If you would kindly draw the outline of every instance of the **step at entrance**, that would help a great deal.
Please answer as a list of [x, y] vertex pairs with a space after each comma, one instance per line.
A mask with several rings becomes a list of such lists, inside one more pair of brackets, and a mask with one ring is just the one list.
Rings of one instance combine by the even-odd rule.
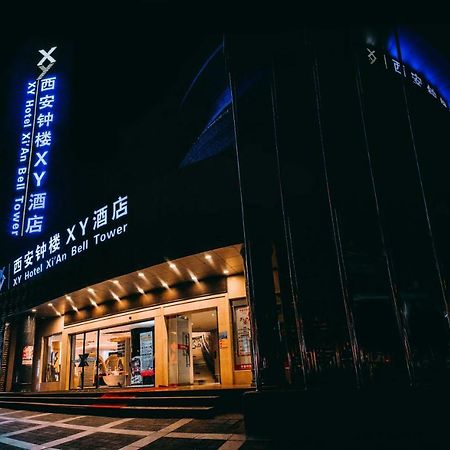
[[14, 409], [86, 415], [108, 415], [120, 417], [184, 417], [207, 418], [222, 412], [240, 412], [243, 392], [248, 389], [221, 389], [212, 391], [208, 390], [162, 391], [79, 392], [6, 393], [0, 393], [0, 407]]

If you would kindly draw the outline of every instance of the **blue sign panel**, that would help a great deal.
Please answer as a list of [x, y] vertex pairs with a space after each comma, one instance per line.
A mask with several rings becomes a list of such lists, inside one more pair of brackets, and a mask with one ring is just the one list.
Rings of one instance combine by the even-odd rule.
[[26, 82], [24, 111], [19, 142], [18, 163], [15, 179], [15, 185], [10, 230], [11, 235], [16, 236], [37, 235], [43, 231], [47, 201], [47, 180], [48, 164], [52, 148], [52, 141], [54, 137], [53, 125], [55, 120], [55, 108], [57, 77], [48, 75], [50, 69], [56, 61], [51, 55], [57, 47], [52, 47], [49, 51], [39, 50], [39, 53], [43, 56], [37, 65], [41, 71], [40, 75], [35, 80]]

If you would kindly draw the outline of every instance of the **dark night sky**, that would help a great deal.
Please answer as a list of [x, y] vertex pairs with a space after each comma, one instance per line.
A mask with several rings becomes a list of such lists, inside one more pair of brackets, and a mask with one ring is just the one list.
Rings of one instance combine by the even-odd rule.
[[[53, 41], [62, 42], [72, 49], [75, 63], [72, 68], [70, 109], [67, 113], [78, 118], [66, 131], [70, 137], [70, 152], [73, 156], [71, 162], [73, 178], [87, 169], [86, 196], [94, 181], [89, 181], [89, 167], [99, 166], [98, 154], [88, 148], [110, 145], [112, 162], [120, 150], [119, 140], [141, 121], [154, 117], [166, 108], [175, 108], [186, 90], [193, 75], [209, 52], [220, 42], [221, 32], [263, 33], [301, 29], [305, 25], [316, 27], [351, 25], [376, 21], [389, 23], [400, 17], [395, 11], [381, 13], [380, 8], [370, 15], [356, 9], [351, 16], [343, 9], [336, 10], [336, 5], [323, 9], [318, 16], [319, 6], [303, 6], [303, 14], [295, 13], [281, 7], [249, 4], [244, 8], [231, 2], [215, 6], [203, 3], [181, 4], [165, 1], [132, 1], [120, 5], [95, 3], [95, 6], [63, 8], [50, 2], [33, 7], [33, 14], [26, 14], [16, 6], [8, 15], [7, 25], [0, 28], [3, 61], [0, 67], [0, 80], [3, 87], [0, 92], [0, 115], [5, 118], [0, 126], [4, 139], [0, 143], [3, 165], [9, 163], [10, 141], [4, 137], [11, 133], [10, 109], [16, 57], [25, 47], [34, 41], [48, 42]], [[445, 24], [424, 24], [410, 16], [411, 26], [427, 38], [444, 56], [450, 55], [450, 28]], [[97, 182], [99, 190], [110, 181], [106, 169]], [[7, 192], [12, 181], [4, 178], [0, 183], [2, 190]], [[1, 215], [8, 210], [9, 200], [0, 202]], [[401, 16], [403, 23], [408, 21], [408, 11]], [[0, 223], [3, 236], [5, 221], [2, 216]], [[86, 120], [82, 119], [87, 104]], [[114, 121], [112, 133], [108, 131]], [[83, 182], [78, 188], [83, 192]], [[70, 177], [70, 171], [64, 175]]]
[[[300, 30], [304, 25], [318, 28], [358, 25], [376, 20], [378, 13], [358, 21], [350, 20], [343, 10], [335, 15], [337, 3], [319, 16], [292, 14], [286, 10], [260, 6], [253, 8], [224, 3], [219, 7], [187, 4], [179, 5], [167, 2], [127, 2], [118, 7], [112, 4], [56, 9], [49, 3], [34, 6], [31, 12], [18, 11], [8, 14], [8, 25], [0, 28], [2, 47], [2, 63], [0, 67], [0, 156], [1, 171], [0, 186], [0, 263], [21, 253], [5, 236], [8, 225], [13, 183], [11, 167], [15, 167], [17, 155], [17, 123], [11, 112], [11, 104], [18, 104], [15, 90], [19, 89], [15, 76], [18, 65], [33, 66], [36, 58], [29, 53], [30, 61], [23, 61], [24, 49], [36, 51], [37, 45], [58, 45], [68, 53], [67, 66], [61, 65], [62, 72], [67, 75], [68, 94], [65, 127], [61, 146], [53, 154], [53, 185], [48, 187], [55, 202], [49, 214], [48, 230], [61, 230], [112, 199], [107, 196], [127, 193], [133, 199], [133, 188], [141, 193], [139, 206], [149, 217], [143, 226], [147, 234], [159, 237], [148, 243], [154, 245], [149, 254], [159, 261], [167, 248], [179, 248], [184, 241], [192, 253], [191, 241], [203, 246], [199, 237], [215, 234], [214, 227], [208, 229], [210, 206], [215, 202], [223, 206], [224, 201], [213, 198], [219, 189], [208, 189], [209, 197], [199, 191], [189, 190], [189, 174], [183, 178], [176, 169], [192, 143], [178, 120], [177, 109], [193, 77], [208, 55], [219, 43], [223, 32], [262, 34]], [[414, 28], [425, 35], [445, 56], [450, 54], [449, 31], [445, 25], [425, 25], [415, 22]], [[171, 232], [166, 232], [165, 225], [156, 213], [159, 207], [172, 221]], [[176, 207], [184, 204], [189, 205], [178, 227]], [[204, 219], [193, 220], [189, 224], [189, 219], [203, 214]], [[231, 225], [240, 233], [240, 221]], [[195, 176], [208, 174], [208, 170], [195, 172]], [[26, 249], [37, 243], [26, 241]], [[182, 198], [189, 192], [196, 198]], [[198, 111], [194, 109], [193, 123]], [[386, 22], [393, 18], [384, 15]], [[304, 5], [303, 12], [310, 11]], [[320, 8], [321, 4], [309, 8]]]

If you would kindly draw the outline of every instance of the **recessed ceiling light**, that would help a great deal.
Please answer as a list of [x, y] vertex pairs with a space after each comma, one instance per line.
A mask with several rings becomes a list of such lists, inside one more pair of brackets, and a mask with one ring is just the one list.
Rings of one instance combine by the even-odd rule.
[[71, 296], [67, 295], [66, 295], [65, 298], [70, 301], [71, 299], [72, 301]]
[[78, 308], [74, 306], [72, 306], [72, 309], [76, 312], [78, 312]]
[[113, 280], [113, 283], [118, 285], [119, 283], [120, 285], [120, 281], [118, 280]]
[[89, 290], [87, 291], [93, 294], [95, 291], [91, 288], [86, 289]]
[[161, 283], [164, 288], [169, 289], [169, 286], [166, 282], [162, 281]]
[[191, 277], [191, 278], [194, 282], [198, 282], [198, 280], [196, 276], [192, 274]]
[[210, 254], [206, 254], [205, 257], [205, 259], [210, 260], [212, 259], [212, 256]]
[[34, 312], [38, 311], [34, 308], [30, 311]]
[[226, 269], [222, 272], [225, 274], [229, 274], [229, 270]]
[[177, 268], [176, 264], [173, 263], [169, 263], [169, 267], [173, 269], [176, 269]]
[[51, 307], [53, 306], [52, 303], [48, 303], [48, 306]]
[[145, 277], [145, 274], [143, 272], [139, 272], [138, 275], [139, 276], [143, 278]]

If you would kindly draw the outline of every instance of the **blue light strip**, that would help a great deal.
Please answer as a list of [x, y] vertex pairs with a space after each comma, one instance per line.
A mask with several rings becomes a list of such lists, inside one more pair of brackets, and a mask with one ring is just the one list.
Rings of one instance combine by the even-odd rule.
[[34, 144], [34, 140], [36, 121], [37, 102], [40, 82], [38, 79], [36, 82], [36, 89], [35, 93], [33, 113], [32, 126], [30, 147], [28, 160], [27, 173], [27, 179], [25, 189], [23, 208], [22, 221], [21, 225], [20, 234], [22, 237], [24, 234], [24, 229], [25, 219], [27, 207], [28, 194], [30, 181], [30, 175], [32, 158], [33, 154]]
[[20, 135], [18, 161], [18, 166], [15, 178], [14, 200], [12, 209], [12, 213], [10, 229], [10, 233], [14, 236], [22, 235], [23, 218], [25, 214], [26, 203], [25, 198], [26, 186], [28, 183], [28, 175], [31, 157], [32, 145], [32, 130], [34, 122], [36, 102], [37, 98], [37, 81], [26, 82], [25, 106], [24, 110], [22, 128]]
[[[404, 27], [400, 27], [398, 31], [402, 58], [404, 63], [408, 64], [413, 69], [423, 74], [427, 80], [435, 86], [448, 105], [450, 102], [450, 63], [438, 52], [420, 37]], [[393, 34], [389, 36], [387, 43], [387, 51], [395, 58], [399, 58], [395, 37]]]
[[212, 53], [203, 64], [202, 66], [192, 81], [185, 94], [182, 99], [180, 104], [183, 105], [190, 92], [200, 76], [213, 58], [216, 56], [219, 51], [223, 49], [223, 44], [221, 43]]

